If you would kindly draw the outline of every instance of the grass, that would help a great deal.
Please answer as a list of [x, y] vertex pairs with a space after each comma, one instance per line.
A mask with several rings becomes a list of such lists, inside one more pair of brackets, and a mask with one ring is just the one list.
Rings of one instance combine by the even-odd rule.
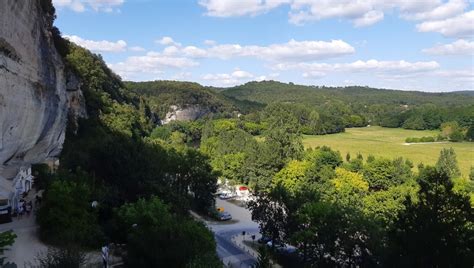
[[403, 157], [411, 160], [416, 167], [420, 163], [427, 165], [434, 165], [438, 159], [440, 151], [444, 148], [448, 148], [452, 147], [456, 152], [458, 163], [462, 173], [463, 177], [468, 177], [471, 166], [474, 166], [474, 142], [470, 142], [454, 143], [450, 142], [440, 143], [416, 144], [404, 145], [406, 137], [438, 136], [439, 131], [425, 131], [409, 130], [397, 128], [387, 128], [372, 126], [374, 127], [354, 128], [348, 128], [345, 133], [331, 134], [332, 135], [304, 136], [303, 142], [306, 148], [326, 145], [340, 152], [342, 157], [345, 159], [347, 153], [350, 153], [353, 158], [357, 153], [361, 153], [365, 158], [370, 154], [376, 156], [390, 158]]

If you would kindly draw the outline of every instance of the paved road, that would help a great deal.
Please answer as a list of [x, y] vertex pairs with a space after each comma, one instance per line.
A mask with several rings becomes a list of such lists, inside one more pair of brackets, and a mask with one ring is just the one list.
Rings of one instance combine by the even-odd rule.
[[232, 215], [233, 219], [231, 222], [207, 222], [208, 226], [212, 229], [215, 235], [217, 246], [217, 253], [226, 265], [231, 264], [231, 267], [252, 267], [256, 262], [256, 258], [235, 244], [231, 241], [232, 237], [241, 234], [243, 230], [248, 233], [258, 233], [259, 231], [258, 224], [251, 220], [251, 216], [250, 211], [245, 208], [243, 208], [229, 202], [218, 199], [216, 199], [216, 207], [222, 207]]
[[2, 224], [0, 224], [0, 232], [12, 230], [17, 236], [13, 245], [6, 251], [4, 255], [7, 262], [12, 262], [16, 263], [18, 267], [22, 267], [29, 262], [34, 263], [38, 253], [46, 251], [47, 247], [43, 243], [39, 241], [37, 234], [37, 230], [38, 228], [35, 223], [35, 217], [33, 213], [29, 217], [25, 215], [20, 219], [14, 217], [13, 222]]

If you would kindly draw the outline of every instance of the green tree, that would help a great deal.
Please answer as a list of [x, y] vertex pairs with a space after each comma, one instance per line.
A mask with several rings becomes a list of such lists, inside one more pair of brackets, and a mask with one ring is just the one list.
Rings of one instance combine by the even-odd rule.
[[5, 251], [12, 245], [13, 245], [14, 241], [16, 238], [17, 237], [15, 233], [12, 232], [14, 231], [6, 231], [0, 233], [0, 266], [2, 266], [4, 265], [5, 257], [3, 256]]
[[288, 216], [288, 210], [283, 200], [285, 200], [287, 195], [285, 190], [282, 186], [278, 186], [268, 193], [262, 192], [257, 195], [256, 199], [249, 202], [248, 207], [251, 211], [252, 215], [252, 219], [258, 223], [262, 234], [271, 238], [272, 242], [272, 248], [274, 248], [278, 245], [282, 244], [285, 238], [286, 233], [285, 233]]
[[156, 139], [161, 139], [166, 141], [171, 135], [171, 131], [168, 127], [164, 126], [158, 126], [151, 132], [150, 137]]
[[386, 190], [372, 192], [364, 197], [363, 198], [363, 210], [366, 215], [380, 223], [383, 227], [385, 229], [391, 228], [394, 222], [398, 218], [398, 214], [405, 209], [404, 201], [408, 195], [412, 200], [416, 200], [417, 187], [411, 181], [398, 186], [393, 186]]
[[275, 187], [278, 185], [283, 187], [290, 193], [295, 193], [298, 189], [303, 181], [306, 175], [307, 170], [309, 166], [308, 162], [294, 160], [289, 162], [286, 166], [275, 175], [272, 181], [273, 186]]
[[365, 165], [363, 171], [364, 177], [369, 183], [371, 191], [386, 190], [392, 186], [399, 185], [411, 178], [412, 174], [410, 165], [405, 161], [401, 158], [399, 158], [392, 160], [381, 158], [372, 160]]
[[445, 122], [440, 125], [441, 133], [442, 136], [446, 138], [449, 138], [455, 131], [459, 130], [459, 126], [458, 122], [454, 121], [449, 121], [451, 122]]
[[473, 248], [474, 226], [474, 214], [467, 196], [453, 191], [453, 183], [448, 174], [430, 167], [423, 169], [418, 180], [420, 187], [418, 194], [418, 202], [415, 202], [408, 197], [405, 202], [406, 210], [401, 211], [397, 220], [389, 234], [389, 244], [387, 265], [397, 267], [472, 267], [474, 256]]
[[77, 268], [84, 267], [87, 263], [86, 254], [78, 248], [58, 248], [60, 249], [52, 248], [48, 248], [47, 252], [42, 252], [37, 255], [35, 264], [27, 266], [25, 267], [38, 268], [65, 268], [63, 267]]
[[[198, 264], [203, 262], [199, 258], [208, 258], [215, 260], [215, 244], [212, 233], [202, 224], [188, 218], [171, 214], [168, 207], [158, 197], [153, 197], [148, 200], [140, 199], [134, 203], [125, 204], [116, 211], [117, 218], [120, 228], [126, 237], [124, 242], [127, 244], [127, 255], [124, 262], [130, 267], [183, 267], [189, 264], [190, 267], [199, 267]], [[216, 262], [212, 260], [209, 267], [216, 267]]]
[[468, 129], [465, 135], [466, 140], [470, 141], [474, 141], [474, 124], [471, 124]]
[[461, 174], [457, 163], [456, 154], [453, 148], [448, 149], [445, 148], [441, 150], [440, 155], [436, 164], [436, 169], [441, 172], [445, 172], [448, 176], [452, 178], [459, 177]]
[[459, 129], [457, 130], [455, 130], [450, 136], [450, 140], [454, 142], [460, 142], [464, 140], [464, 136], [463, 132]]
[[270, 255], [266, 246], [260, 246], [258, 249], [258, 255], [259, 253], [257, 260], [256, 268], [272, 268]]
[[301, 136], [297, 134], [293, 134], [286, 131], [282, 128], [275, 128], [267, 130], [265, 137], [265, 143], [269, 146], [274, 150], [274, 154], [276, 166], [280, 169], [289, 161], [292, 159], [301, 159], [304, 149]]
[[410, 129], [421, 130], [425, 129], [425, 121], [424, 121], [422, 116], [415, 116], [408, 118], [403, 124], [403, 128]]
[[304, 259], [308, 261], [313, 265], [324, 267], [343, 267], [360, 266], [367, 267], [374, 266], [374, 259], [371, 255], [375, 253], [375, 244], [372, 239], [376, 230], [371, 223], [364, 218], [362, 214], [358, 212], [356, 207], [347, 207], [337, 203], [332, 203], [316, 201], [305, 204], [298, 214], [299, 230], [294, 234], [293, 239], [303, 250]]
[[58, 180], [53, 181], [46, 190], [44, 195], [42, 204], [38, 212], [37, 221], [40, 227], [39, 232], [41, 239], [56, 245], [65, 246], [73, 245], [80, 246], [88, 246], [92, 247], [100, 245], [103, 241], [104, 237], [97, 222], [97, 213], [91, 206], [92, 201], [90, 187], [85, 183], [86, 179], [78, 175], [76, 176], [63, 177], [64, 180]]
[[316, 170], [318, 170], [324, 166], [328, 166], [334, 169], [335, 168], [343, 163], [342, 158], [339, 152], [332, 150], [330, 147], [324, 146], [323, 147], [317, 148], [313, 150], [310, 150], [306, 153], [305, 158], [308, 161], [313, 165]]

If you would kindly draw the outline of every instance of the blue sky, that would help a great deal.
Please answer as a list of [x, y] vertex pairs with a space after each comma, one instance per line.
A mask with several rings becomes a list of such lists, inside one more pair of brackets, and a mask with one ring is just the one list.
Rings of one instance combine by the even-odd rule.
[[58, 17], [55, 23], [65, 37], [103, 56], [108, 65], [124, 79], [137, 81], [166, 79], [194, 81], [205, 85], [232, 86], [254, 80], [276, 80], [301, 84], [334, 86], [357, 85], [408, 90], [437, 91], [474, 90], [474, 3], [466, 0], [271, 0], [54, 0]]

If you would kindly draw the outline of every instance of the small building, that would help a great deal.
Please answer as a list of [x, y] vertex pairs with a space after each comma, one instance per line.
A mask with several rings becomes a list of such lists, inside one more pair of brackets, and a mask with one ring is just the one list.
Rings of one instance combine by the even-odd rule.
[[0, 179], [0, 223], [8, 222], [11, 221], [11, 215], [17, 212], [20, 205], [20, 201], [25, 193], [28, 193], [32, 188], [33, 182], [33, 178], [30, 165], [27, 167], [21, 167], [19, 171], [15, 177], [11, 179]]
[[239, 197], [243, 198], [247, 198], [249, 196], [250, 192], [249, 193], [249, 188], [245, 186], [236, 186], [236, 195]]

